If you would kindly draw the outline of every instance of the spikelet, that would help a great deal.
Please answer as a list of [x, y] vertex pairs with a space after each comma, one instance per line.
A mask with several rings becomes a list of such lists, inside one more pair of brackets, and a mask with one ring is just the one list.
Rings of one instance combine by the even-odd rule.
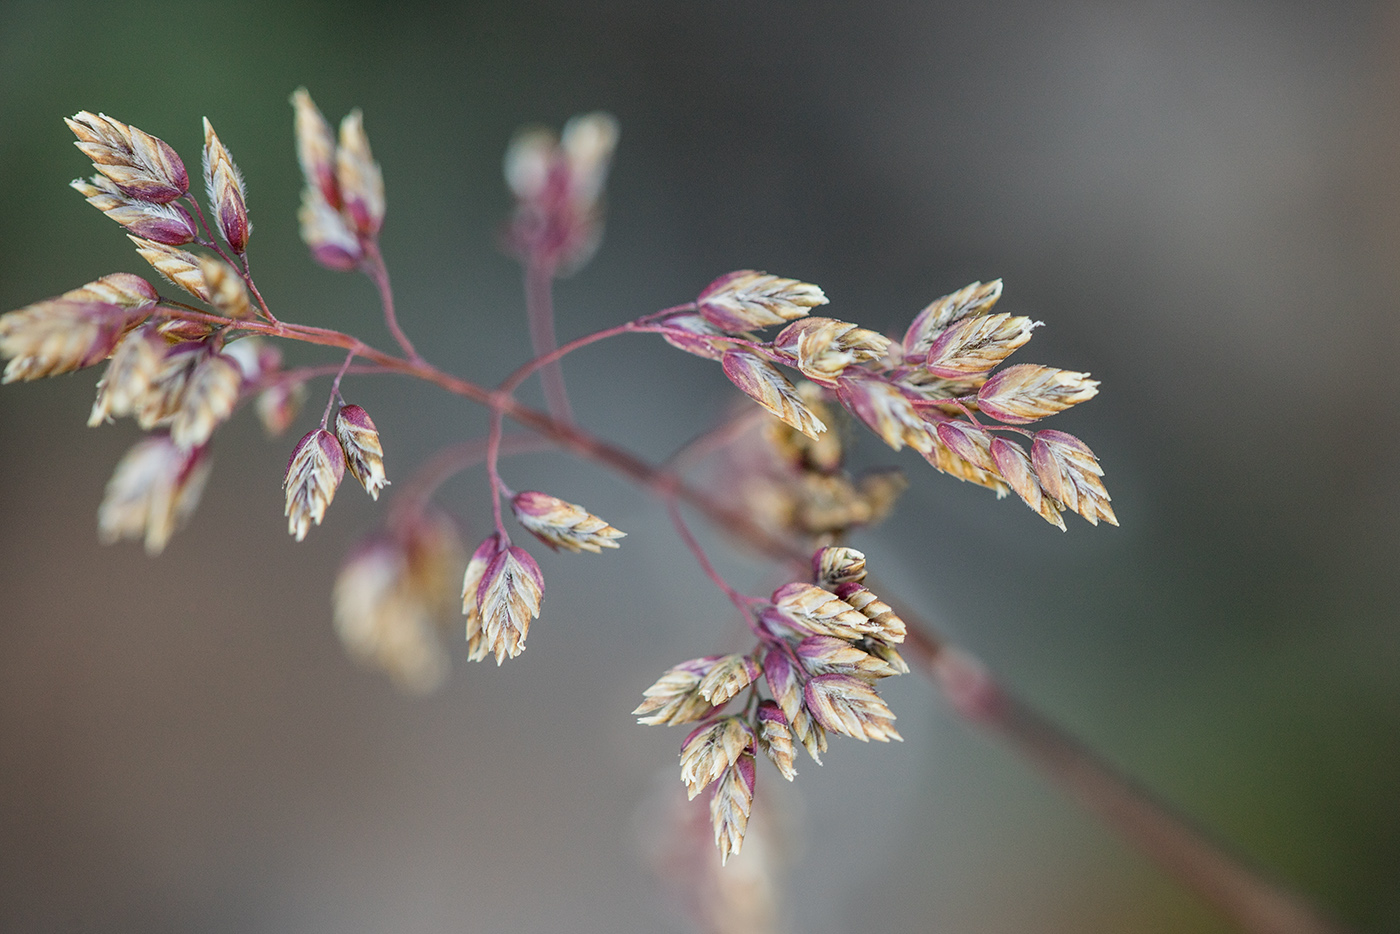
[[203, 120], [204, 139], [203, 160], [204, 178], [208, 200], [214, 213], [215, 225], [234, 252], [240, 255], [245, 252], [251, 231], [246, 204], [246, 190], [242, 176], [226, 147], [222, 144], [206, 116]]
[[774, 699], [789, 722], [793, 722], [803, 703], [801, 674], [789, 656], [787, 647], [779, 642], [769, 646], [762, 659], [762, 665], [766, 682]]
[[206, 347], [202, 343], [190, 342], [167, 347], [149, 383], [145, 393], [135, 402], [134, 415], [139, 426], [145, 431], [167, 425], [181, 408], [189, 380], [195, 368], [205, 355]]
[[775, 366], [747, 349], [737, 348], [723, 353], [722, 363], [726, 376], [739, 388], [774, 415], [813, 440], [826, 430], [825, 424], [806, 406], [797, 390]]
[[812, 561], [813, 573], [818, 585], [824, 588], [833, 588], [843, 583], [864, 581], [866, 574], [866, 556], [861, 552], [849, 547], [830, 546], [821, 548], [814, 553]]
[[1102, 483], [1102, 469], [1093, 453], [1084, 442], [1069, 434], [1052, 430], [1042, 430], [1034, 436], [1031, 455], [1036, 474], [1044, 490], [1070, 510], [1077, 512], [1095, 526], [1101, 518], [1117, 527], [1118, 523], [1110, 504], [1110, 497]]
[[722, 331], [733, 334], [767, 327], [805, 316], [810, 308], [827, 303], [827, 299], [818, 286], [751, 270], [739, 270], [719, 277], [702, 290], [697, 299], [699, 313]]
[[899, 673], [884, 660], [871, 655], [849, 641], [825, 636], [813, 636], [801, 640], [796, 647], [796, 654], [809, 674], [816, 675], [835, 673], [866, 679], [878, 679]]
[[337, 271], [349, 271], [355, 269], [362, 257], [363, 252], [358, 239], [341, 214], [326, 202], [319, 189], [308, 187], [303, 189], [301, 205], [298, 212], [301, 237], [310, 249], [315, 260], [325, 267]]
[[1011, 490], [997, 473], [979, 467], [956, 454], [935, 433], [931, 450], [923, 455], [927, 462], [941, 472], [966, 482], [971, 482], [994, 491], [1000, 500]]
[[41, 302], [0, 316], [0, 357], [10, 358], [0, 382], [29, 381], [94, 365], [110, 355], [127, 329], [146, 316], [144, 312], [133, 312], [116, 305], [89, 301], [74, 301], [61, 298]]
[[721, 657], [696, 686], [697, 693], [715, 707], [721, 706], [755, 681], [761, 673], [761, 668], [753, 658], [749, 656], [735, 654]]
[[955, 292], [941, 297], [929, 305], [915, 317], [903, 340], [906, 357], [913, 358], [926, 355], [932, 343], [941, 332], [951, 324], [964, 318], [988, 313], [1002, 294], [1002, 281], [998, 279], [987, 283], [975, 282]]
[[188, 521], [198, 503], [211, 466], [204, 448], [183, 452], [163, 435], [140, 440], [122, 459], [107, 486], [98, 514], [99, 539], [106, 545], [123, 539], [143, 540], [147, 554], [160, 554], [174, 533]]
[[362, 237], [374, 237], [381, 227], [385, 212], [384, 182], [380, 166], [374, 161], [367, 136], [364, 129], [362, 112], [357, 108], [345, 117], [340, 124], [339, 143], [336, 152], [336, 176], [342, 202], [341, 209], [351, 228]]
[[88, 202], [135, 235], [167, 245], [179, 245], [191, 242], [197, 237], [197, 227], [187, 211], [178, 204], [164, 204], [136, 199], [125, 194], [108, 178], [102, 175], [95, 175], [89, 180], [76, 179], [69, 184], [86, 198]]
[[775, 766], [786, 780], [792, 781], [796, 775], [795, 762], [795, 749], [793, 745], [789, 722], [778, 705], [773, 700], [765, 700], [759, 704], [755, 714], [756, 734], [758, 746]]
[[611, 160], [616, 148], [620, 133], [617, 120], [606, 112], [592, 112], [573, 116], [567, 121], [560, 136], [560, 146], [568, 166], [570, 197], [582, 214], [596, 209], [603, 190]]
[[421, 695], [440, 685], [450, 666], [437, 632], [437, 622], [444, 609], [443, 595], [451, 596], [451, 579], [461, 566], [461, 549], [454, 530], [447, 520], [430, 514], [416, 520], [407, 530], [393, 536], [378, 535], [356, 548], [343, 566], [334, 587], [335, 628], [348, 652], [359, 661], [384, 670], [401, 690]]
[[693, 312], [676, 312], [658, 322], [663, 339], [676, 348], [707, 359], [720, 360], [726, 351], [734, 347], [733, 342], [726, 339], [726, 334], [697, 313]]
[[345, 454], [346, 466], [354, 477], [376, 502], [381, 489], [388, 484], [383, 463], [383, 450], [375, 424], [365, 410], [357, 405], [346, 405], [339, 409], [335, 423], [335, 433]]
[[208, 301], [218, 312], [226, 317], [237, 319], [253, 318], [254, 313], [247, 289], [243, 280], [233, 268], [219, 259], [202, 255], [198, 260], [201, 276], [209, 297]]
[[954, 454], [981, 469], [996, 474], [998, 470], [990, 451], [992, 435], [983, 429], [961, 421], [939, 422], [936, 428], [937, 436]]
[[114, 350], [104, 374], [97, 386], [97, 395], [88, 422], [89, 427], [95, 427], [106, 421], [133, 414], [139, 402], [148, 392], [162, 365], [168, 344], [149, 324], [127, 334]]
[[524, 651], [531, 619], [539, 617], [544, 585], [542, 575], [534, 559], [522, 549], [512, 546], [499, 552], [486, 569], [477, 590], [477, 602], [480, 614], [481, 639], [489, 652], [494, 653], [498, 666], [508, 657], [515, 657]]
[[848, 581], [837, 586], [835, 592], [839, 597], [866, 616], [876, 628], [870, 637], [886, 643], [903, 643], [907, 633], [907, 626], [888, 604], [882, 601], [861, 583]]
[[480, 608], [477, 597], [481, 582], [492, 561], [501, 550], [502, 545], [499, 534], [493, 534], [485, 539], [472, 554], [465, 569], [462, 591], [462, 612], [466, 617], [466, 639], [468, 647], [468, 657], [470, 661], [482, 661], [489, 650], [482, 637]]
[[643, 692], [644, 700], [632, 713], [638, 717], [638, 723], [648, 725], [669, 725], [700, 720], [709, 714], [716, 706], [700, 695], [698, 688], [702, 680], [724, 656], [709, 656], [686, 661], [668, 670], [652, 685]]
[[627, 535], [581, 507], [538, 491], [524, 491], [511, 499], [512, 510], [518, 521], [529, 531], [552, 548], [561, 548], [575, 553], [583, 551], [599, 554], [603, 548], [615, 549], [619, 547], [616, 540]]
[[820, 755], [828, 750], [828, 742], [825, 728], [810, 713], [804, 703], [798, 709], [791, 721], [793, 734], [810, 756], [818, 765], [822, 764]]
[[138, 254], [155, 268], [166, 279], [202, 301], [210, 302], [210, 295], [202, 274], [199, 258], [189, 252], [150, 240], [128, 235], [129, 239], [136, 245]]
[[1043, 491], [1035, 474], [1029, 457], [1023, 448], [1002, 438], [995, 438], [991, 444], [991, 452], [1001, 475], [1026, 504], [1050, 523], [1064, 531], [1066, 527], [1061, 514], [1062, 508], [1061, 504]]
[[987, 372], [1000, 364], [1003, 360], [1030, 340], [1034, 328], [1043, 324], [1026, 317], [997, 314], [965, 318], [944, 330], [932, 343], [928, 352], [926, 365], [929, 372], [943, 378], [956, 379]]
[[865, 741], [873, 740], [887, 742], [891, 739], [903, 741], [893, 726], [894, 715], [872, 687], [864, 681], [842, 674], [824, 674], [809, 679], [804, 690], [805, 707], [823, 728]]
[[104, 115], [82, 111], [64, 121], [79, 139], [75, 145], [92, 160], [98, 171], [111, 180], [121, 192], [131, 198], [158, 203], [169, 203], [188, 191], [188, 175], [180, 158], [167, 143], [138, 129]]
[[882, 335], [846, 322], [823, 317], [809, 317], [797, 320], [783, 329], [773, 341], [773, 348], [793, 356], [799, 370], [810, 379], [832, 384], [851, 365], [881, 359], [889, 349], [891, 341]]
[[725, 865], [730, 855], [737, 855], [741, 850], [752, 806], [756, 777], [754, 756], [745, 752], [726, 771], [712, 794], [710, 805], [711, 818], [715, 834], [715, 840], [721, 855], [721, 864]]
[[908, 397], [896, 386], [881, 379], [870, 377], [854, 378], [848, 377], [841, 380], [837, 390], [837, 397], [841, 403], [895, 451], [907, 445], [926, 455], [934, 446], [929, 427], [916, 410]]
[[1098, 381], [1088, 379], [1089, 374], [1036, 365], [1016, 365], [1000, 371], [990, 378], [978, 392], [978, 408], [986, 414], [1009, 424], [1026, 424], [1063, 410], [1091, 398], [1097, 394]]
[[781, 587], [772, 594], [773, 606], [762, 614], [762, 621], [801, 635], [825, 635], [850, 640], [877, 633], [878, 626], [853, 607], [830, 592], [811, 584], [800, 582], [792, 582]]
[[309, 189], [318, 193], [323, 202], [334, 212], [340, 205], [339, 185], [336, 176], [336, 141], [331, 126], [303, 86], [294, 91], [291, 100], [295, 113], [295, 135], [298, 160]]
[[234, 360], [220, 353], [210, 353], [201, 358], [191, 372], [181, 397], [179, 406], [170, 423], [170, 436], [176, 446], [186, 450], [205, 444], [218, 426], [230, 417], [238, 400], [242, 384], [242, 370]]
[[290, 458], [284, 480], [285, 498], [285, 514], [289, 521], [289, 531], [298, 542], [303, 541], [312, 523], [320, 525], [344, 474], [344, 456], [338, 441], [326, 430], [318, 428], [310, 432], [299, 441]]
[[717, 779], [745, 752], [751, 749], [755, 741], [752, 731], [742, 718], [731, 716], [697, 728], [683, 742], [680, 765], [682, 781], [686, 784], [689, 798], [693, 800], [704, 788]]

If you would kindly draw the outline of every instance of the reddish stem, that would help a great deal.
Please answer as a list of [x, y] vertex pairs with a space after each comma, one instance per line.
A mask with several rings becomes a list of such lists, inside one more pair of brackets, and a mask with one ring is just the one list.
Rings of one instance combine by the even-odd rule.
[[[536, 359], [544, 356], [558, 349], [552, 297], [554, 266], [533, 256], [524, 263], [524, 287], [531, 344]], [[554, 419], [567, 422], [574, 421], [559, 358], [555, 357], [542, 367], [541, 380], [547, 410]]]
[[422, 358], [400, 326], [397, 320], [392, 289], [388, 272], [376, 238], [371, 237], [361, 240], [364, 257], [361, 268], [375, 284], [379, 292], [386, 324], [391, 334], [411, 361], [421, 362]]

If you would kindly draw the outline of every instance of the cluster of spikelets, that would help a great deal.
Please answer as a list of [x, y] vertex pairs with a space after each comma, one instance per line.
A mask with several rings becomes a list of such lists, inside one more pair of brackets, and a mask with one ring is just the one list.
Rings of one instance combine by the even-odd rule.
[[[280, 378], [280, 353], [257, 338], [240, 335], [235, 327], [161, 314], [157, 291], [139, 276], [118, 272], [49, 300], [0, 316], [0, 355], [10, 358], [3, 381], [32, 380], [108, 361], [88, 423], [94, 426], [128, 415], [151, 435], [136, 444], [117, 466], [98, 515], [102, 539], [143, 538], [148, 551], [158, 553], [192, 512], [208, 474], [208, 445], [213, 435], [243, 401], [252, 399], [267, 430], [277, 435], [294, 420], [304, 391], [298, 383]], [[139, 252], [164, 278], [210, 308], [212, 319], [247, 320], [271, 314], [251, 298], [246, 253], [251, 232], [243, 177], [207, 119], [204, 123], [203, 173], [213, 233], [197, 200], [189, 192], [189, 175], [179, 156], [164, 141], [105, 115], [82, 112], [66, 121], [99, 174], [71, 183], [88, 201], [124, 227]], [[324, 426], [303, 438], [292, 454], [286, 478], [289, 531], [301, 540], [312, 522], [319, 523], [346, 467], [376, 499], [385, 482], [381, 445], [373, 422], [360, 406], [342, 405], [332, 434]], [[347, 118], [336, 160], [340, 182], [327, 183], [344, 211], [343, 227], [371, 237], [383, 217], [382, 185], [358, 121]], [[183, 248], [193, 244], [213, 252], [196, 255]]]
[[[756, 616], [757, 646], [749, 654], [702, 657], [675, 666], [644, 692], [645, 701], [634, 711], [642, 724], [699, 723], [682, 744], [681, 775], [691, 799], [713, 784], [710, 807], [715, 839], [724, 861], [740, 851], [753, 801], [756, 756], [761, 751], [789, 782], [795, 777], [795, 741], [817, 762], [828, 747], [828, 731], [867, 741], [901, 739], [893, 724], [895, 717], [873, 687], [877, 680], [909, 671], [895, 647], [905, 639], [905, 625], [892, 610], [865, 587], [865, 555], [848, 547], [825, 547], [813, 555], [813, 583], [791, 582], [777, 589]], [[741, 711], [728, 713], [725, 708], [746, 692]]]
[[[741, 390], [796, 431], [818, 442], [827, 430], [821, 403], [837, 403], [896, 450], [911, 446], [938, 470], [994, 490], [1000, 498], [1012, 489], [1037, 513], [1063, 530], [1062, 511], [1069, 509], [1096, 525], [1100, 519], [1117, 525], [1097, 460], [1085, 443], [1061, 431], [1032, 432], [1019, 428], [1094, 397], [1098, 384], [1083, 373], [1024, 363], [991, 372], [1029, 340], [1037, 323], [1026, 317], [990, 312], [1002, 292], [1001, 282], [975, 283], [935, 301], [917, 315], [900, 341], [843, 321], [808, 314], [828, 299], [817, 286], [746, 269], [728, 274], [712, 282], [688, 309], [636, 322], [684, 351], [721, 362], [726, 376]], [[799, 390], [778, 367], [796, 369], [815, 389]], [[994, 432], [1018, 433], [1031, 439], [1031, 452]], [[771, 341], [760, 341], [754, 332], [787, 323]], [[1004, 424], [988, 426], [978, 419], [979, 414]]]

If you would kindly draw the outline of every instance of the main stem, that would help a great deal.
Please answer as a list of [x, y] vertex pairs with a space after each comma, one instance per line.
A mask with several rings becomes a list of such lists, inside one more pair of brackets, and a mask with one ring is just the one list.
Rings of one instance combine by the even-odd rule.
[[[1055, 784], [1089, 808], [1178, 881], [1216, 907], [1249, 934], [1341, 934], [1347, 930], [1208, 837], [1019, 698], [1002, 688], [974, 657], [945, 644], [915, 612], [882, 595], [909, 625], [904, 651], [936, 683], [954, 710], [968, 721], [996, 735]], [[509, 417], [580, 457], [606, 466], [667, 502], [678, 500], [701, 512], [711, 523], [769, 557], [805, 568], [811, 555], [802, 544], [764, 529], [744, 512], [683, 481], [676, 473], [655, 466], [569, 423], [563, 423], [516, 401], [509, 391], [543, 363], [534, 361], [521, 367], [494, 391], [444, 372], [421, 359], [404, 359], [379, 351], [342, 332], [291, 324], [233, 320], [183, 308], [166, 309], [171, 315], [346, 350], [389, 371], [418, 378]], [[545, 356], [550, 360], [600, 337], [590, 335]], [[608, 333], [638, 330], [625, 325]]]

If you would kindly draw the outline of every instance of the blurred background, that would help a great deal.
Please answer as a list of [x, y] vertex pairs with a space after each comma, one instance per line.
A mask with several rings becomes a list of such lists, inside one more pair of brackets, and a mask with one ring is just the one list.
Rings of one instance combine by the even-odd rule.
[[[895, 518], [856, 540], [882, 578], [1036, 704], [1238, 850], [1365, 932], [1400, 930], [1400, 373], [1400, 8], [1384, 3], [574, 3], [88, 2], [0, 0], [0, 306], [7, 311], [115, 271], [148, 272], [120, 232], [65, 185], [90, 170], [60, 118], [99, 109], [166, 139], [195, 167], [207, 115], [247, 176], [255, 276], [279, 316], [389, 343], [369, 283], [314, 266], [296, 236], [298, 186], [288, 93], [304, 83], [331, 120], [359, 105], [389, 188], [384, 243], [405, 327], [435, 363], [489, 384], [528, 355], [518, 268], [495, 248], [510, 202], [499, 175], [502, 150], [516, 126], [606, 108], [622, 123], [602, 251], [555, 293], [565, 339], [690, 298], [718, 273], [751, 266], [821, 284], [835, 316], [895, 332], [931, 299], [976, 279], [1005, 278], [1001, 309], [1047, 322], [1017, 359], [1093, 372], [1102, 395], [1050, 424], [1084, 437], [1103, 461], [1121, 530], [1071, 521], [1067, 532], [867, 439], [865, 461], [901, 464], [914, 480]], [[620, 552], [600, 558], [538, 554], [549, 589], [527, 653], [503, 667], [468, 665], [456, 639], [451, 680], [429, 698], [408, 698], [346, 657], [332, 629], [329, 594], [338, 562], [384, 513], [350, 484], [301, 546], [286, 536], [280, 483], [290, 445], [317, 420], [324, 380], [289, 436], [269, 442], [245, 412], [215, 439], [215, 473], [194, 521], [156, 561], [134, 546], [98, 547], [94, 513], [113, 465], [139, 434], [130, 422], [85, 429], [97, 371], [0, 389], [0, 922], [5, 931], [688, 931], [647, 865], [662, 828], [655, 789], [673, 790], [681, 729], [637, 728], [627, 713], [665, 667], [735, 645], [726, 604], [690, 561], [655, 504], [600, 470], [549, 453], [509, 462], [507, 481], [582, 502], [631, 534]], [[771, 838], [791, 932], [1223, 932], [1231, 928], [999, 745], [962, 725], [925, 680], [886, 682], [906, 743], [872, 749], [841, 738], [790, 787], [764, 766], [757, 789], [781, 827]], [[716, 366], [639, 337], [572, 356], [565, 368], [582, 423], [652, 458], [662, 458], [737, 396]], [[443, 444], [481, 432], [482, 416], [465, 402], [393, 378], [346, 382], [381, 427], [392, 481]], [[473, 545], [489, 528], [484, 477], [474, 470], [442, 491]], [[750, 559], [705, 536], [726, 574], [757, 590], [767, 579]], [[332, 359], [298, 347], [293, 362]]]

